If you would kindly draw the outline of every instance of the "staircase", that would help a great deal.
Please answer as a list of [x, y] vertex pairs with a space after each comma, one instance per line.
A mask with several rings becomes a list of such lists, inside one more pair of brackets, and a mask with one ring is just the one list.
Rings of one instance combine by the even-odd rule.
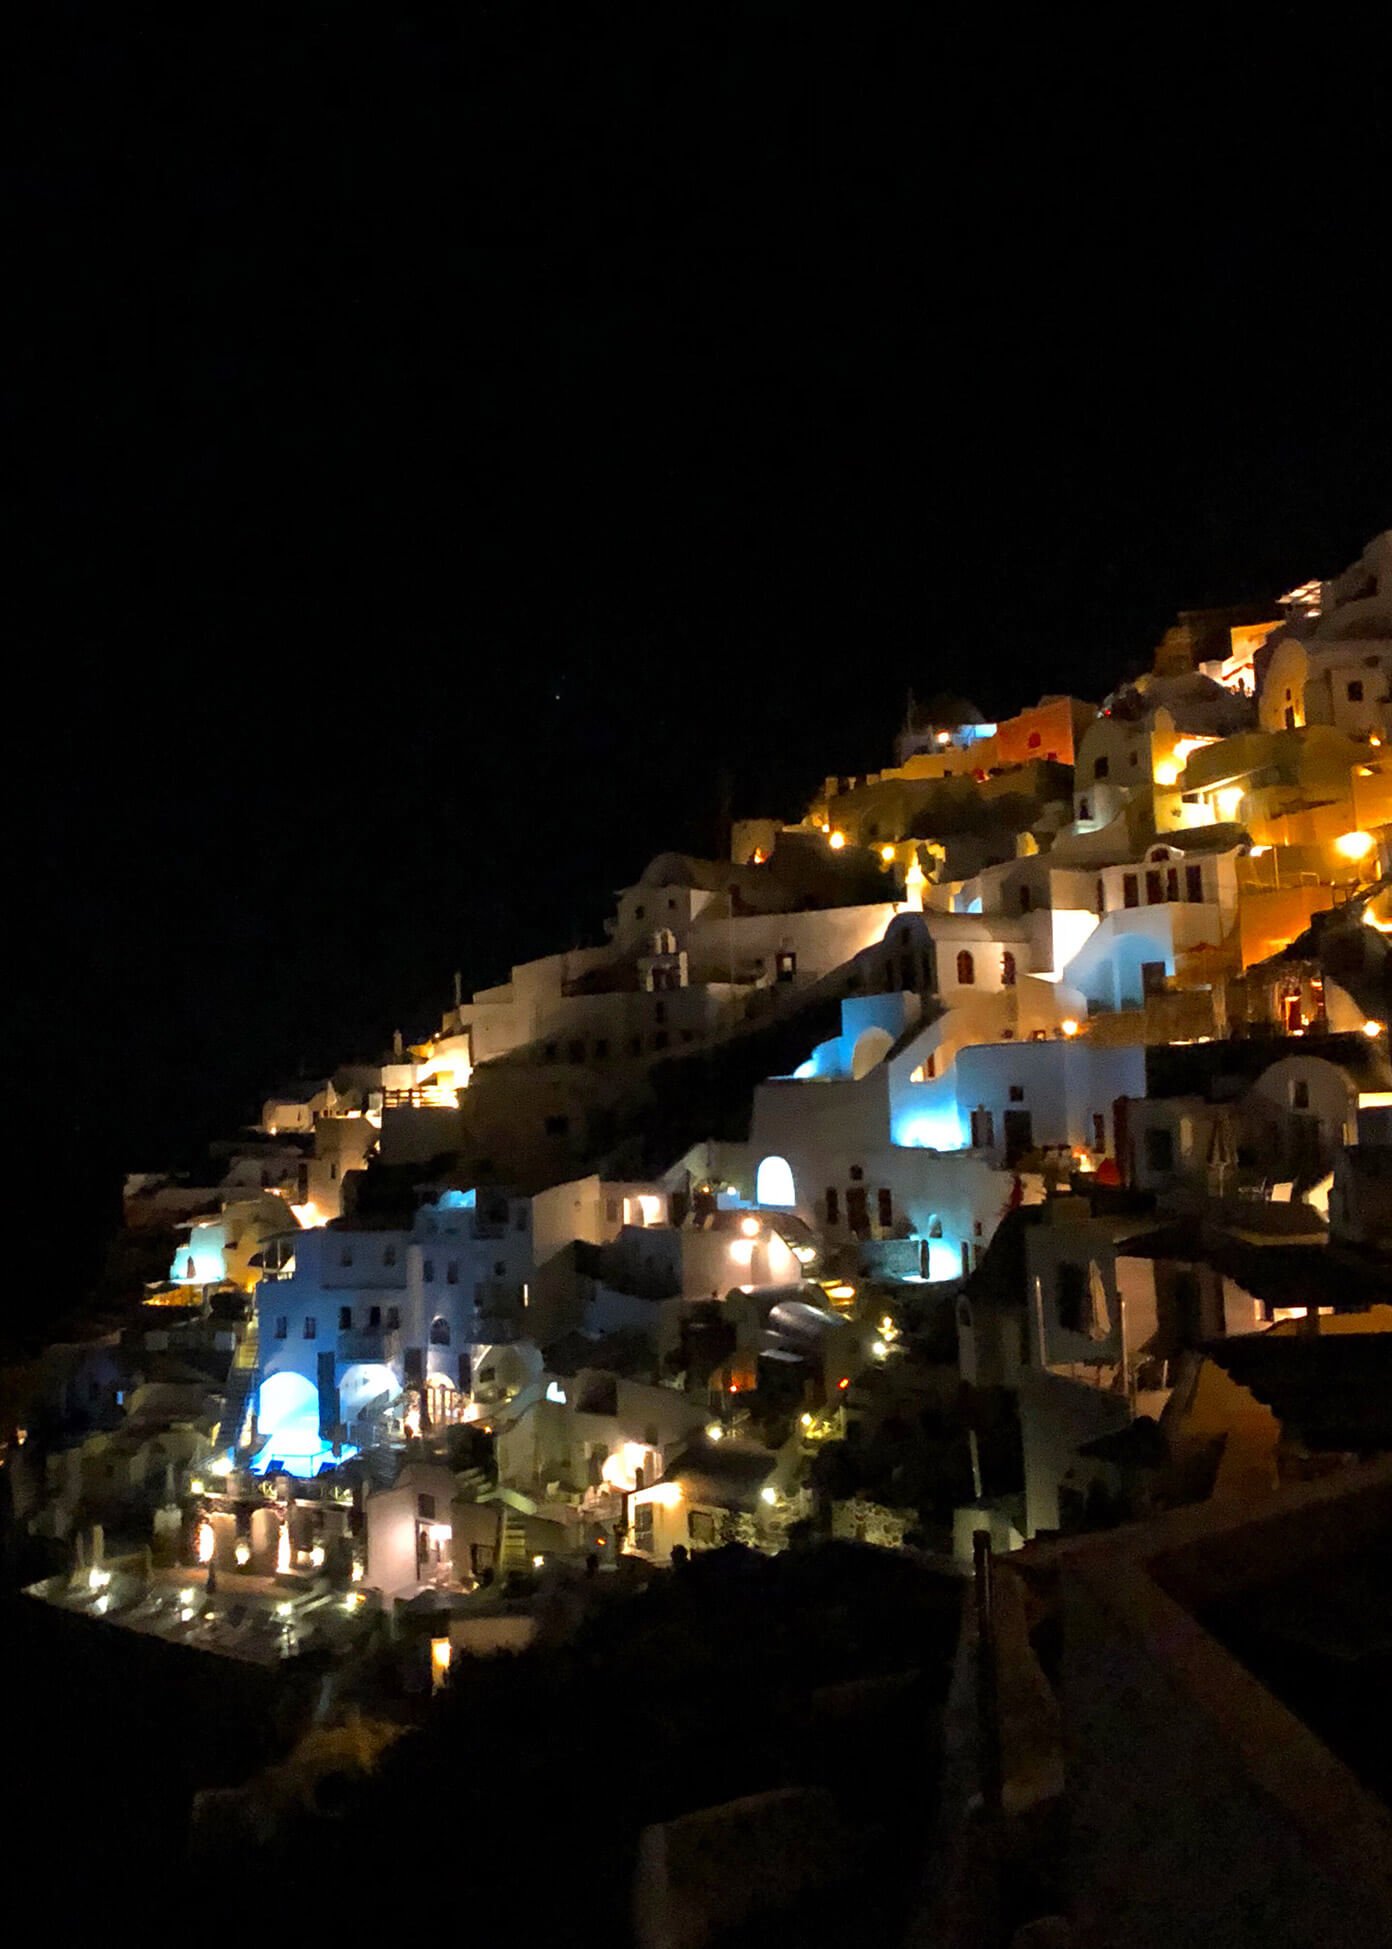
[[259, 1385], [259, 1325], [254, 1317], [247, 1324], [234, 1354], [228, 1376], [224, 1408], [213, 1442], [233, 1455], [243, 1445], [243, 1433], [251, 1405]]
[[498, 1575], [503, 1578], [511, 1571], [527, 1572], [531, 1569], [531, 1552], [528, 1546], [525, 1518], [505, 1506], [503, 1507], [498, 1562]]

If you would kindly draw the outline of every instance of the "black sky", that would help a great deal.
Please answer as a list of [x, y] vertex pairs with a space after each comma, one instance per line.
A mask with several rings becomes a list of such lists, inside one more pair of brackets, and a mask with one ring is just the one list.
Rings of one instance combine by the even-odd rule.
[[593, 935], [610, 894], [665, 845], [710, 845], [727, 775], [738, 811], [791, 811], [823, 773], [882, 763], [908, 687], [964, 689], [994, 715], [1061, 688], [1095, 696], [1143, 658], [1177, 608], [1268, 593], [1342, 566], [1392, 513], [1388, 386], [1386, 62], [1333, 12], [1277, 7], [1247, 43], [1204, 23], [1141, 32], [1125, 17], [813, 8], [763, 3], [725, 9], [259, 8], [182, 21], [55, 5], [11, 35], [19, 333], [6, 376], [16, 664], [12, 743], [27, 864], [23, 967], [35, 1064], [87, 1078], [81, 1092], [51, 1091], [52, 1142], [74, 1159], [144, 1163], [244, 1113], [276, 1075], [426, 1027], [457, 966], [473, 986], [520, 958]]

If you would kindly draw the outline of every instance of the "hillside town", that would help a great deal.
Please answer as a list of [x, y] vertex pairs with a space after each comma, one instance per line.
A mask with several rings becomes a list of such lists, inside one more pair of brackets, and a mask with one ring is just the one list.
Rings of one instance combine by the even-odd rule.
[[[773, 1579], [799, 1553], [840, 1544], [963, 1593], [969, 1655], [987, 1557], [999, 1608], [998, 1750], [965, 1793], [1036, 1806], [1055, 1793], [1039, 1714], [1009, 1706], [1008, 1646], [1071, 1576], [1100, 1634], [1120, 1538], [1185, 1535], [1208, 1605], [1236, 1604], [1215, 1563], [1239, 1563], [1258, 1511], [1307, 1510], [1282, 1568], [1295, 1571], [1317, 1525], [1356, 1536], [1364, 1484], [1392, 1452], [1392, 529], [1342, 572], [1242, 609], [1182, 612], [1139, 676], [1098, 701], [1046, 694], [996, 723], [941, 680], [970, 685], [970, 664], [926, 665], [880, 772], [823, 776], [836, 753], [808, 753], [809, 799], [795, 823], [739, 807], [723, 859], [659, 850], [585, 945], [512, 967], [506, 980], [469, 996], [457, 977], [438, 1015], [326, 1074], [269, 1080], [258, 1123], [212, 1145], [201, 1173], [134, 1171], [91, 1335], [56, 1345], [6, 1376], [3, 1454], [15, 1553], [34, 1603], [115, 1643], [154, 1639], [291, 1688], [311, 1672], [315, 1726], [367, 1710], [383, 1747], [458, 1686], [463, 1666], [560, 1640], [624, 1592], [676, 1588], [721, 1554]], [[686, 1856], [671, 1826], [662, 1852], [645, 1836], [635, 1872], [638, 1939], [659, 1942]], [[194, 1840], [217, 1857], [231, 1823], [233, 1790], [200, 1799]], [[380, 1675], [384, 1644], [409, 1678], [403, 1719]], [[946, 1842], [941, 1888], [980, 1886]], [[1043, 1665], [1066, 1723], [1068, 1680]]]

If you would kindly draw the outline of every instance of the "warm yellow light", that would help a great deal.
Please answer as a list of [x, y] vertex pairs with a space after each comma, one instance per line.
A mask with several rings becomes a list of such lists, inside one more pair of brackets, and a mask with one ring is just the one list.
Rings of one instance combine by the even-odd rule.
[[543, 1553], [538, 1553], [533, 1555], [532, 1560], [532, 1565], [534, 1569], [540, 1569], [544, 1567], [545, 1557]]
[[887, 1352], [887, 1347], [885, 1341], [881, 1339], [876, 1339], [871, 1344], [871, 1354], [878, 1359], [884, 1358]]
[[291, 1541], [288, 1523], [282, 1523], [279, 1530], [276, 1567], [279, 1574], [289, 1573], [291, 1567]]
[[1360, 860], [1373, 850], [1376, 843], [1374, 836], [1370, 833], [1359, 830], [1340, 835], [1334, 842], [1335, 850], [1343, 857], [1352, 861]]
[[215, 1547], [215, 1537], [212, 1523], [204, 1519], [198, 1526], [196, 1536], [196, 1549], [198, 1561], [204, 1564], [210, 1563], [213, 1559]]
[[747, 1239], [757, 1237], [761, 1228], [759, 1220], [752, 1216], [747, 1216], [740, 1221], [740, 1230]]
[[836, 829], [829, 834], [829, 844], [832, 850], [840, 850], [844, 848], [847, 842], [845, 833]]
[[778, 1494], [776, 1489], [770, 1485], [765, 1485], [760, 1492], [761, 1500], [766, 1504], [771, 1506], [776, 1504], [778, 1500]]
[[250, 1561], [251, 1555], [251, 1548], [249, 1542], [244, 1538], [240, 1538], [235, 1545], [234, 1554], [235, 1561], [238, 1567], [245, 1568]]
[[1371, 1040], [1384, 1033], [1385, 1024], [1379, 1021], [1369, 1019], [1364, 1021], [1362, 1028], [1363, 1034]]
[[707, 1425], [705, 1431], [707, 1438], [712, 1442], [719, 1442], [723, 1437], [724, 1430], [720, 1423], [712, 1423]]
[[893, 845], [885, 844], [880, 849], [882, 861], [886, 864], [891, 864], [895, 858], [895, 849]]
[[1176, 741], [1173, 751], [1174, 758], [1182, 766], [1194, 751], [1204, 748], [1216, 741], [1210, 737], [1185, 737]]
[[843, 1283], [830, 1286], [826, 1290], [829, 1297], [834, 1300], [849, 1300], [854, 1298], [856, 1289], [853, 1285]]
[[202, 1478], [195, 1476], [190, 1481], [189, 1485], [190, 1493], [194, 1495], [200, 1495], [204, 1493], [205, 1488], [205, 1484]]
[[1174, 763], [1157, 763], [1154, 772], [1154, 779], [1156, 784], [1165, 788], [1173, 787], [1177, 783], [1179, 775], [1179, 769]]
[[767, 856], [762, 848], [756, 848], [752, 856], [752, 863], [757, 865], [765, 863]]
[[442, 1685], [450, 1668], [452, 1659], [452, 1642], [448, 1637], [431, 1639], [431, 1656], [432, 1678], [435, 1688]]
[[936, 741], [939, 746], [947, 746], [951, 741], [951, 734], [947, 731], [941, 731], [936, 734]]
[[682, 1500], [682, 1490], [680, 1485], [676, 1483], [664, 1483], [658, 1485], [654, 1493], [657, 1500], [666, 1508], [673, 1508]]
[[1222, 822], [1230, 822], [1234, 820], [1240, 808], [1243, 796], [1243, 787], [1235, 785], [1219, 788], [1215, 795], [1216, 804]]
[[1256, 844], [1249, 847], [1249, 856], [1254, 858], [1263, 857], [1271, 850], [1270, 846], [1262, 844]]
[[805, 1429], [810, 1429], [813, 1424], [813, 1415], [809, 1412], [803, 1412], [800, 1417], [800, 1425]]
[[731, 1241], [729, 1248], [729, 1256], [735, 1264], [747, 1267], [751, 1264], [754, 1246], [753, 1240], [743, 1237]]
[[1065, 1018], [1060, 1024], [1061, 1031], [1065, 1037], [1075, 1037], [1080, 1031], [1080, 1024], [1076, 1018]]

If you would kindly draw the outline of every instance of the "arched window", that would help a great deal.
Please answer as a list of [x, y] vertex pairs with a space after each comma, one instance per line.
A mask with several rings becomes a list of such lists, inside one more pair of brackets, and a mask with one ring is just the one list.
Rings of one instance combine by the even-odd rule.
[[972, 953], [964, 949], [958, 952], [956, 963], [957, 979], [959, 985], [973, 985], [975, 980], [974, 959]]
[[793, 1175], [787, 1159], [775, 1155], [763, 1158], [756, 1170], [756, 1203], [761, 1207], [791, 1209], [797, 1203]]
[[448, 1347], [451, 1342], [451, 1335], [449, 1323], [445, 1318], [438, 1316], [432, 1320], [429, 1336], [431, 1345]]
[[1001, 953], [1001, 981], [1003, 987], [1010, 988], [1016, 986], [1016, 959], [1012, 951], [1006, 950]]
[[1106, 908], [1105, 889], [1103, 880], [1099, 877], [1096, 882], [1095, 893], [1095, 909], [1099, 917], [1105, 916]]

